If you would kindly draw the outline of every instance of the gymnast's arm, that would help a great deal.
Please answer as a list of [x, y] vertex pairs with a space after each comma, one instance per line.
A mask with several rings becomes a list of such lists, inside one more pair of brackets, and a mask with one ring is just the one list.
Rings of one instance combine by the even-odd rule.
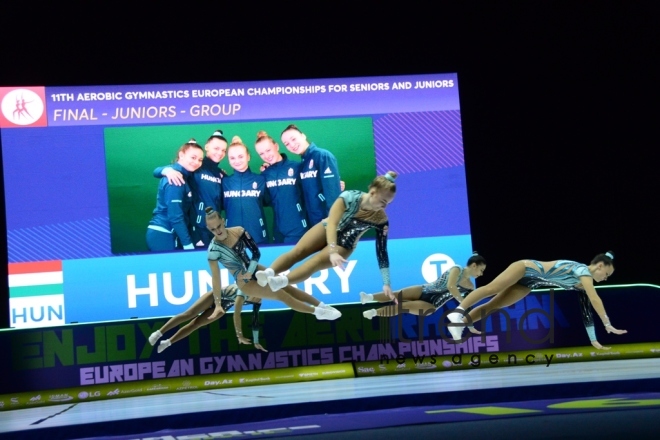
[[389, 221], [376, 229], [376, 252], [380, 270], [383, 281], [383, 292], [397, 304], [397, 298], [392, 294], [391, 285], [389, 265], [389, 258], [387, 248], [387, 234], [389, 226]]
[[247, 231], [245, 229], [240, 239], [245, 243], [246, 247], [250, 250], [251, 256], [249, 264], [247, 268], [246, 272], [249, 276], [248, 279], [252, 277], [257, 268], [260, 257], [260, 251], [258, 246]]
[[242, 309], [245, 299], [243, 295], [240, 294], [236, 296], [236, 300], [234, 306], [234, 311], [233, 320], [236, 334], [239, 344], [251, 344], [251, 340], [244, 337], [242, 333], [242, 322], [241, 315]]
[[593, 278], [589, 276], [581, 276], [580, 281], [592, 306], [601, 319], [605, 328], [608, 333], [622, 334], [627, 333], [627, 331], [617, 329], [611, 325], [609, 318], [606, 313], [602, 300], [598, 295], [593, 284]]
[[265, 352], [269, 351], [260, 344], [259, 339], [259, 328], [260, 330], [259, 321], [259, 313], [261, 305], [261, 301], [253, 304], [252, 328], [252, 332], [255, 348], [259, 349]]
[[215, 308], [213, 312], [207, 319], [212, 320], [222, 313], [224, 313], [224, 310], [221, 305], [222, 301], [222, 288], [220, 278], [220, 269], [218, 261], [209, 259], [208, 261], [211, 270], [212, 284], [213, 296], [214, 300]]
[[459, 267], [453, 266], [449, 271], [447, 282], [447, 287], [449, 291], [456, 300], [460, 303], [463, 299], [460, 292], [458, 288], [459, 276], [461, 271]]

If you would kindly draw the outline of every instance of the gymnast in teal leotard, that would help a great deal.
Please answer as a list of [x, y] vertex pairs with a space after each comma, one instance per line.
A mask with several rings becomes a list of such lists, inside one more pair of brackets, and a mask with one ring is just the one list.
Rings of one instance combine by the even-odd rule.
[[[332, 307], [324, 304], [312, 296], [292, 286], [287, 286], [280, 291], [274, 292], [269, 288], [260, 286], [256, 281], [253, 273], [259, 268], [258, 261], [260, 253], [257, 245], [246, 230], [239, 226], [226, 228], [224, 219], [210, 207], [206, 207], [206, 224], [213, 237], [207, 253], [207, 257], [211, 272], [212, 288], [215, 307], [208, 319], [212, 320], [224, 313], [221, 294], [222, 290], [220, 272], [220, 265], [226, 267], [232, 274], [239, 289], [247, 296], [266, 299], [275, 299], [285, 303], [294, 310], [304, 313], [314, 314], [319, 320], [333, 320], [340, 317], [341, 313]], [[246, 253], [249, 249], [251, 256]]]
[[[365, 310], [362, 315], [369, 320], [376, 316], [385, 317], [395, 316], [400, 312], [426, 316], [432, 314], [450, 300], [455, 299], [460, 303], [466, 295], [473, 291], [474, 286], [470, 278], [477, 278], [482, 275], [486, 267], [486, 261], [484, 257], [475, 252], [468, 260], [466, 267], [454, 266], [447, 270], [437, 279], [433, 282], [421, 285], [410, 286], [394, 292], [399, 301], [399, 305], [387, 305], [378, 309]], [[383, 303], [391, 302], [391, 298], [383, 293], [369, 294], [361, 292], [360, 297], [363, 304], [373, 300]]]
[[[239, 290], [236, 284], [232, 284], [222, 289], [221, 300], [221, 308], [226, 312], [236, 305], [236, 310], [233, 318], [239, 344], [254, 344], [255, 348], [266, 351], [259, 343], [259, 322], [258, 315], [261, 304], [261, 299], [248, 297]], [[212, 322], [208, 318], [213, 312], [215, 308], [213, 296], [213, 292], [209, 291], [198, 299], [185, 311], [173, 317], [157, 330], [152, 333], [148, 339], [152, 347], [168, 331], [186, 322], [187, 324], [180, 327], [172, 337], [161, 341], [157, 348], [158, 354], [176, 342], [188, 337], [195, 330]], [[253, 309], [252, 324], [252, 340], [243, 337], [241, 330], [242, 326], [241, 313], [244, 304], [252, 305]], [[224, 313], [215, 316], [214, 320], [223, 317]]]
[[[454, 313], [449, 313], [448, 318], [453, 325], [448, 326], [454, 340], [461, 340], [463, 329], [467, 323], [479, 321], [494, 311], [511, 305], [524, 298], [531, 290], [541, 287], [557, 287], [581, 292], [580, 300], [583, 317], [592, 345], [599, 349], [607, 349], [597, 341], [587, 299], [601, 319], [608, 333], [623, 334], [627, 330], [619, 330], [612, 326], [603, 304], [594, 287], [594, 282], [600, 282], [609, 278], [614, 270], [612, 252], [597, 255], [588, 265], [568, 260], [560, 260], [549, 262], [544, 262], [533, 260], [521, 260], [513, 263], [490, 283], [475, 290], [464, 299]], [[465, 311], [483, 299], [492, 296], [491, 300], [466, 313]]]

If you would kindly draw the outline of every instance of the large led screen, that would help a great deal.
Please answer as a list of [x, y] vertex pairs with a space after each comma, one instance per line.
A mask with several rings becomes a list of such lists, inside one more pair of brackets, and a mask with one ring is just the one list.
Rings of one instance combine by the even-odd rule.
[[[177, 239], [173, 248], [164, 250], [147, 242], [147, 232], [159, 205], [159, 189], [164, 184], [163, 169], [174, 170], [180, 148], [193, 139], [203, 147], [218, 129], [229, 144], [237, 136], [247, 148], [241, 158], [227, 150], [215, 168], [221, 193], [218, 209], [259, 237], [262, 264], [267, 265], [294, 244], [281, 231], [290, 218], [275, 218], [272, 187], [282, 184], [299, 184], [303, 178], [318, 178], [324, 184], [319, 203], [329, 204], [343, 188], [367, 191], [371, 179], [390, 170], [398, 172], [396, 197], [387, 210], [390, 221], [388, 245], [393, 289], [432, 281], [453, 264], [465, 264], [472, 251], [471, 246], [457, 76], [453, 73], [414, 76], [162, 85], [0, 88], [0, 122], [7, 231], [8, 279], [11, 327], [20, 328], [168, 316], [180, 313], [209, 288], [211, 280], [203, 240], [194, 215], [181, 215], [191, 237]], [[359, 291], [377, 292], [382, 288], [373, 235], [365, 235], [345, 267], [322, 270], [297, 286], [331, 305], [359, 301]], [[293, 123], [311, 144], [333, 156], [337, 167], [323, 163], [300, 170], [301, 156], [284, 145], [281, 133]], [[266, 132], [291, 164], [284, 177], [269, 179], [264, 174], [264, 161], [254, 147], [259, 132]], [[237, 218], [229, 212], [239, 195], [255, 197], [257, 209]], [[308, 227], [318, 221], [309, 201], [302, 197], [300, 220]], [[262, 310], [283, 308], [279, 302], [265, 301]], [[224, 284], [234, 281], [225, 269], [220, 273]]]

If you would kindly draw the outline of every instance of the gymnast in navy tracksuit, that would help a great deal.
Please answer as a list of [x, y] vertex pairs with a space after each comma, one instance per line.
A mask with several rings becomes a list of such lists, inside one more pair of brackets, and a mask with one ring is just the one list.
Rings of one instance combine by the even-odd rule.
[[305, 210], [303, 206], [303, 197], [299, 173], [301, 162], [289, 160], [285, 154], [279, 153], [279, 147], [275, 140], [264, 131], [259, 131], [254, 148], [268, 166], [261, 172], [266, 180], [267, 191], [274, 211], [274, 221], [273, 234], [275, 243], [297, 243], [309, 228]]
[[285, 128], [281, 135], [281, 139], [286, 148], [292, 153], [301, 155], [302, 160], [300, 174], [307, 216], [311, 226], [315, 225], [328, 216], [331, 207], [341, 192], [340, 183], [340, 178], [337, 161], [333, 154], [326, 150], [318, 147], [313, 143], [309, 143], [305, 135], [295, 125], [291, 124]]
[[253, 173], [248, 166], [250, 158], [247, 148], [238, 136], [234, 136], [228, 150], [227, 154], [230, 164], [234, 170], [233, 174], [224, 178], [223, 183], [223, 206], [226, 213], [226, 227], [242, 226], [248, 232], [256, 243], [263, 243], [267, 241], [267, 232], [263, 206], [269, 203], [266, 187], [266, 180], [262, 175]]
[[[157, 205], [153, 212], [152, 218], [148, 226], [146, 236], [147, 245], [150, 251], [171, 251], [176, 249], [178, 244], [187, 250], [195, 249], [191, 236], [188, 222], [192, 208], [192, 191], [188, 184], [178, 186], [168, 183], [167, 178], [163, 177], [159, 184], [157, 196]], [[180, 148], [177, 155], [177, 162], [170, 167], [182, 174], [186, 179], [202, 165], [203, 155], [203, 149], [192, 139]]]
[[[206, 156], [203, 160], [202, 165], [188, 180], [193, 194], [193, 201], [195, 209], [192, 214], [191, 225], [191, 236], [196, 246], [208, 247], [213, 236], [206, 227], [205, 218], [205, 209], [208, 205], [218, 212], [221, 208], [222, 192], [222, 180], [227, 174], [217, 166], [225, 156], [228, 143], [221, 130], [216, 130], [209, 138], [205, 145]], [[170, 184], [181, 185], [185, 183], [182, 175], [171, 167], [159, 167], [154, 170], [154, 176], [159, 178], [165, 176]]]

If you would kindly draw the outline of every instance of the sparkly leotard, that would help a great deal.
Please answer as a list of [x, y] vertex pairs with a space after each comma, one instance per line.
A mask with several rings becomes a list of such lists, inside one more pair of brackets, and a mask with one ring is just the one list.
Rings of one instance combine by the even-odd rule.
[[364, 192], [357, 190], [349, 190], [341, 193], [339, 197], [343, 199], [346, 206], [346, 209], [341, 218], [337, 230], [337, 245], [349, 249], [354, 249], [362, 235], [370, 229], [376, 229], [376, 254], [384, 285], [390, 285], [389, 264], [389, 259], [387, 251], [387, 229], [389, 225], [387, 216], [383, 210], [375, 211], [359, 211], [361, 198]]
[[587, 265], [568, 260], [558, 260], [552, 268], [545, 272], [541, 263], [536, 260], [527, 260], [535, 265], [537, 268], [526, 267], [524, 277], [517, 284], [527, 287], [533, 290], [542, 287], [559, 287], [568, 290], [577, 290], [582, 320], [591, 342], [596, 340], [595, 329], [590, 300], [581, 285], [580, 277], [585, 276], [592, 277]]
[[419, 299], [420, 301], [424, 301], [434, 305], [434, 307], [439, 308], [443, 306], [448, 301], [454, 298], [447, 286], [450, 271], [454, 268], [458, 268], [460, 271], [458, 276], [458, 280], [456, 286], [463, 298], [473, 290], [464, 287], [458, 284], [462, 277], [464, 272], [464, 268], [459, 266], [455, 266], [444, 272], [437, 280], [422, 286], [422, 293]]
[[[251, 274], [251, 279], [244, 279], [246, 282], [254, 278], [254, 274], [260, 257], [260, 252], [258, 247], [247, 231], [240, 228], [241, 232], [239, 237], [233, 247], [229, 247], [221, 243], [212, 240], [207, 253], [209, 260], [218, 261], [230, 271], [236, 280], [242, 271]], [[250, 250], [252, 257], [248, 257], [246, 249]], [[235, 228], [227, 229], [228, 233]]]
[[[251, 301], [240, 289], [231, 289], [232, 286], [228, 286], [223, 289], [221, 295], [221, 307], [226, 311], [230, 310], [235, 304], [238, 295], [244, 298], [246, 304], [254, 305], [255, 304], [259, 304], [261, 303]], [[210, 308], [215, 308], [215, 304], [211, 304]]]
[[569, 290], [582, 289], [579, 287], [575, 287], [580, 285], [580, 277], [585, 276], [592, 277], [587, 266], [584, 264], [568, 260], [558, 260], [553, 267], [546, 272], [540, 262], [536, 260], [525, 260], [534, 264], [537, 267], [526, 267], [524, 277], [516, 283], [534, 290], [540, 287], [559, 287]]
[[[252, 320], [251, 324], [253, 336], [253, 343], [257, 344], [259, 340], [259, 320], [258, 316], [262, 302], [254, 302], [240, 290], [238, 289], [234, 289], [230, 293], [230, 287], [226, 287], [222, 292], [221, 299], [221, 306], [225, 312], [229, 311], [235, 304], [237, 296], [242, 296], [245, 300], [244, 304], [252, 305]], [[215, 303], [210, 306], [211, 310], [215, 308]]]

